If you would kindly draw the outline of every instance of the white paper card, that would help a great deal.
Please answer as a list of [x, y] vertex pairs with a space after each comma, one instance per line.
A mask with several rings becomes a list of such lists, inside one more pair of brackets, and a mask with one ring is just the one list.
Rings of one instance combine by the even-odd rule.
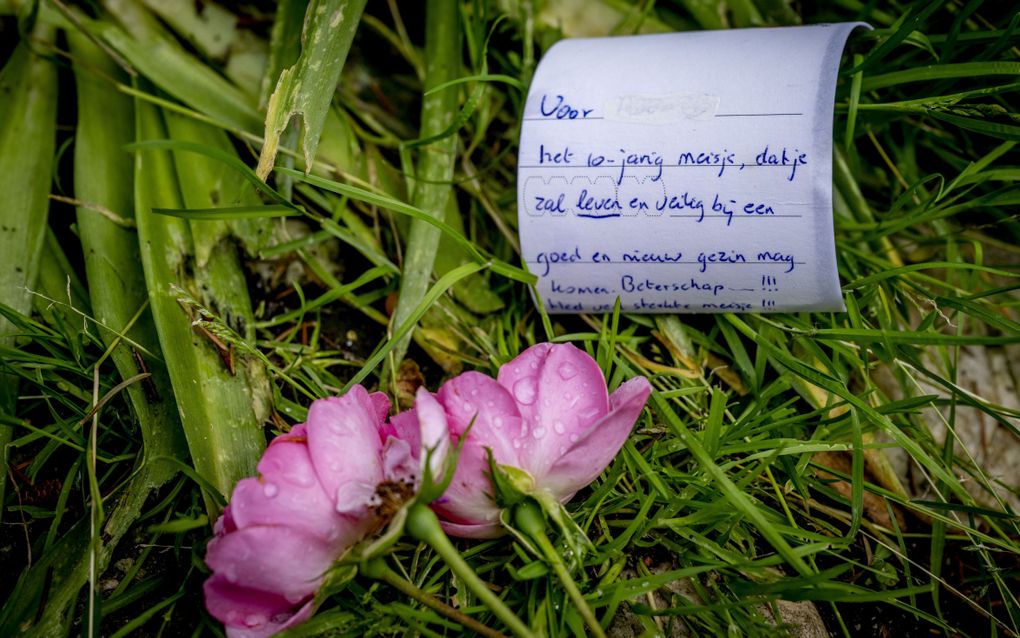
[[518, 172], [518, 216], [523, 260], [538, 279], [538, 299], [550, 313], [607, 311], [619, 296], [624, 312], [715, 312], [844, 311], [835, 260], [831, 196], [833, 101], [839, 60], [847, 37], [862, 22], [827, 25], [563, 40], [552, 47], [538, 66], [527, 100], [520, 141]]

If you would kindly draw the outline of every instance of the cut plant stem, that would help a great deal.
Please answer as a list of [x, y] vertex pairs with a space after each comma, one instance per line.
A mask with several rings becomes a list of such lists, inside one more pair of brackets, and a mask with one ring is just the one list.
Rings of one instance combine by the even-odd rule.
[[447, 604], [443, 602], [436, 597], [422, 590], [387, 566], [384, 558], [378, 557], [370, 560], [363, 564], [361, 572], [371, 578], [385, 582], [411, 598], [460, 624], [465, 628], [477, 634], [491, 638], [505, 638], [504, 634], [491, 628]]
[[562, 584], [581, 615], [592, 631], [592, 635], [602, 638], [606, 636], [600, 624], [570, 574], [562, 557], [553, 545], [546, 534], [546, 523], [544, 515], [539, 506], [530, 499], [514, 507], [514, 521], [520, 531], [524, 532], [530, 539], [536, 543]]
[[441, 527], [438, 518], [425, 504], [416, 503], [409, 508], [406, 529], [415, 538], [426, 543], [440, 555], [455, 574], [460, 577], [472, 592], [519, 638], [532, 638], [537, 635], [498, 597], [494, 594], [472, 569], [453, 545]]

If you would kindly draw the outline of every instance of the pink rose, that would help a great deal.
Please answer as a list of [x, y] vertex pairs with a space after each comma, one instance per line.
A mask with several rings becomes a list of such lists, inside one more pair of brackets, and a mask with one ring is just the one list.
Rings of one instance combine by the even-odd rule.
[[[466, 372], [442, 385], [436, 397], [444, 409], [454, 443], [471, 427], [461, 449], [456, 471], [443, 497], [432, 505], [448, 534], [461, 537], [488, 538], [501, 535], [499, 506], [494, 502], [486, 449], [491, 449], [495, 462], [523, 470], [531, 476], [536, 490], [544, 490], [563, 504], [594, 479], [610, 464], [626, 440], [650, 394], [650, 383], [643, 377], [633, 378], [609, 395], [604, 376], [593, 358], [572, 345], [543, 343], [530, 348], [500, 369], [497, 380], [477, 372]], [[411, 410], [392, 418], [402, 429], [414, 430], [413, 424], [419, 419], [418, 410]]]
[[442, 409], [431, 395], [421, 390], [417, 397], [416, 412], [422, 415], [419, 428], [397, 439], [393, 427], [385, 422], [390, 403], [383, 393], [370, 393], [356, 385], [344, 396], [313, 401], [306, 422], [272, 441], [258, 465], [259, 477], [241, 480], [235, 488], [230, 503], [215, 527], [216, 536], [208, 545], [205, 561], [214, 572], [204, 586], [207, 610], [226, 625], [228, 636], [254, 638], [268, 636], [305, 621], [314, 613], [315, 595], [332, 564], [361, 539], [387, 522], [387, 514], [414, 495], [422, 476], [422, 441], [436, 452], [430, 457], [434, 472], [440, 473], [449, 437]]

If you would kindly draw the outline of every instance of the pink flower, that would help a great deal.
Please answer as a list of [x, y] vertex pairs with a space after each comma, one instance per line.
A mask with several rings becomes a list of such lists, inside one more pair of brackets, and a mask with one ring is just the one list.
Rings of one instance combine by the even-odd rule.
[[420, 426], [399, 439], [386, 418], [391, 403], [382, 393], [370, 393], [356, 385], [345, 396], [314, 401], [310, 407], [307, 422], [274, 439], [258, 464], [259, 477], [241, 480], [235, 487], [231, 501], [215, 527], [216, 536], [208, 545], [205, 561], [214, 572], [204, 585], [206, 605], [210, 613], [226, 625], [228, 636], [250, 638], [266, 637], [307, 620], [315, 610], [315, 595], [332, 564], [355, 544], [387, 522], [387, 514], [415, 494], [422, 472], [422, 441], [437, 451], [431, 456], [434, 472], [440, 472], [449, 437], [443, 411], [433, 397], [422, 390], [415, 400]]
[[[588, 485], [610, 464], [626, 440], [652, 389], [644, 376], [630, 380], [609, 395], [603, 374], [591, 356], [571, 345], [542, 343], [530, 348], [500, 369], [497, 380], [477, 372], [464, 373], [442, 385], [436, 397], [446, 413], [451, 436], [457, 441], [472, 426], [463, 443], [455, 474], [443, 497], [432, 505], [448, 534], [461, 537], [488, 538], [501, 535], [499, 506], [494, 502], [486, 449], [490, 449], [496, 462], [526, 471], [533, 478], [535, 489], [545, 491], [564, 504], [579, 490]], [[414, 409], [394, 417], [393, 422], [408, 430], [419, 416]]]

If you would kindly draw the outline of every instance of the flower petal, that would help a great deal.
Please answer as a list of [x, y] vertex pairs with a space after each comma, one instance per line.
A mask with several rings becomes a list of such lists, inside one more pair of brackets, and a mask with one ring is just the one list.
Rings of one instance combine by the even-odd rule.
[[253, 589], [230, 582], [221, 575], [215, 574], [204, 583], [204, 590], [206, 606], [211, 615], [225, 624], [228, 636], [239, 638], [261, 638], [270, 636], [307, 619], [314, 610], [314, 600], [310, 599], [298, 608], [279, 594]]
[[243, 479], [236, 485], [231, 500], [231, 514], [236, 528], [246, 528], [261, 525], [278, 525], [295, 527], [328, 542], [345, 544], [353, 541], [353, 530], [348, 520], [338, 516], [332, 499], [324, 492], [310, 459], [306, 444], [290, 438], [279, 437], [270, 444], [258, 465], [260, 478]]
[[208, 545], [205, 561], [216, 574], [230, 583], [241, 585], [246, 588], [277, 594], [294, 606], [314, 594], [321, 582], [322, 577], [337, 556], [337, 548], [313, 535], [294, 528], [275, 526], [259, 526], [239, 530], [212, 540]]
[[517, 467], [521, 464], [513, 440], [520, 433], [521, 417], [511, 395], [492, 378], [478, 372], [467, 372], [447, 382], [440, 389], [436, 397], [445, 410], [451, 434], [459, 437], [467, 434], [462, 446], [453, 478], [442, 498], [433, 504], [433, 508], [441, 518], [457, 526], [476, 525], [491, 527], [498, 524], [500, 511], [493, 499], [486, 448], [491, 449], [496, 462]]
[[442, 528], [448, 535], [461, 538], [486, 539], [497, 538], [505, 533], [502, 525], [498, 523], [480, 524], [459, 524], [450, 522], [442, 519], [440, 522]]
[[326, 494], [336, 501], [337, 511], [356, 512], [368, 503], [339, 502], [342, 487], [351, 483], [378, 485], [384, 477], [380, 457], [382, 446], [379, 431], [382, 423], [379, 417], [379, 402], [371, 398], [362, 386], [354, 386], [345, 396], [317, 400], [311, 405], [306, 426], [309, 454], [318, 477]]
[[627, 439], [650, 394], [651, 386], [645, 377], [637, 377], [621, 385], [610, 398], [611, 409], [607, 415], [587, 430], [544, 474], [535, 476], [536, 482], [540, 487], [549, 491], [560, 501], [565, 502], [579, 490], [592, 482], [613, 460]]
[[389, 398], [384, 392], [374, 392], [369, 394], [369, 398], [375, 410], [376, 422], [380, 424], [385, 422], [388, 416], [391, 405]]
[[418, 388], [415, 403], [419, 426], [421, 473], [425, 473], [425, 462], [429, 464], [430, 476], [434, 482], [441, 482], [445, 473], [446, 461], [450, 446], [450, 435], [446, 413], [442, 405], [425, 388]]
[[[538, 346], [531, 348], [500, 370], [500, 383], [506, 387], [512, 381], [513, 392], [523, 416], [528, 422], [530, 436], [523, 443], [521, 467], [536, 477], [544, 475], [571, 446], [588, 432], [591, 427], [609, 411], [609, 398], [604, 377], [596, 362], [585, 352], [569, 344], [543, 344], [547, 346], [533, 355]], [[525, 400], [533, 397], [533, 401], [522, 406]], [[530, 389], [534, 383], [534, 392]]]

